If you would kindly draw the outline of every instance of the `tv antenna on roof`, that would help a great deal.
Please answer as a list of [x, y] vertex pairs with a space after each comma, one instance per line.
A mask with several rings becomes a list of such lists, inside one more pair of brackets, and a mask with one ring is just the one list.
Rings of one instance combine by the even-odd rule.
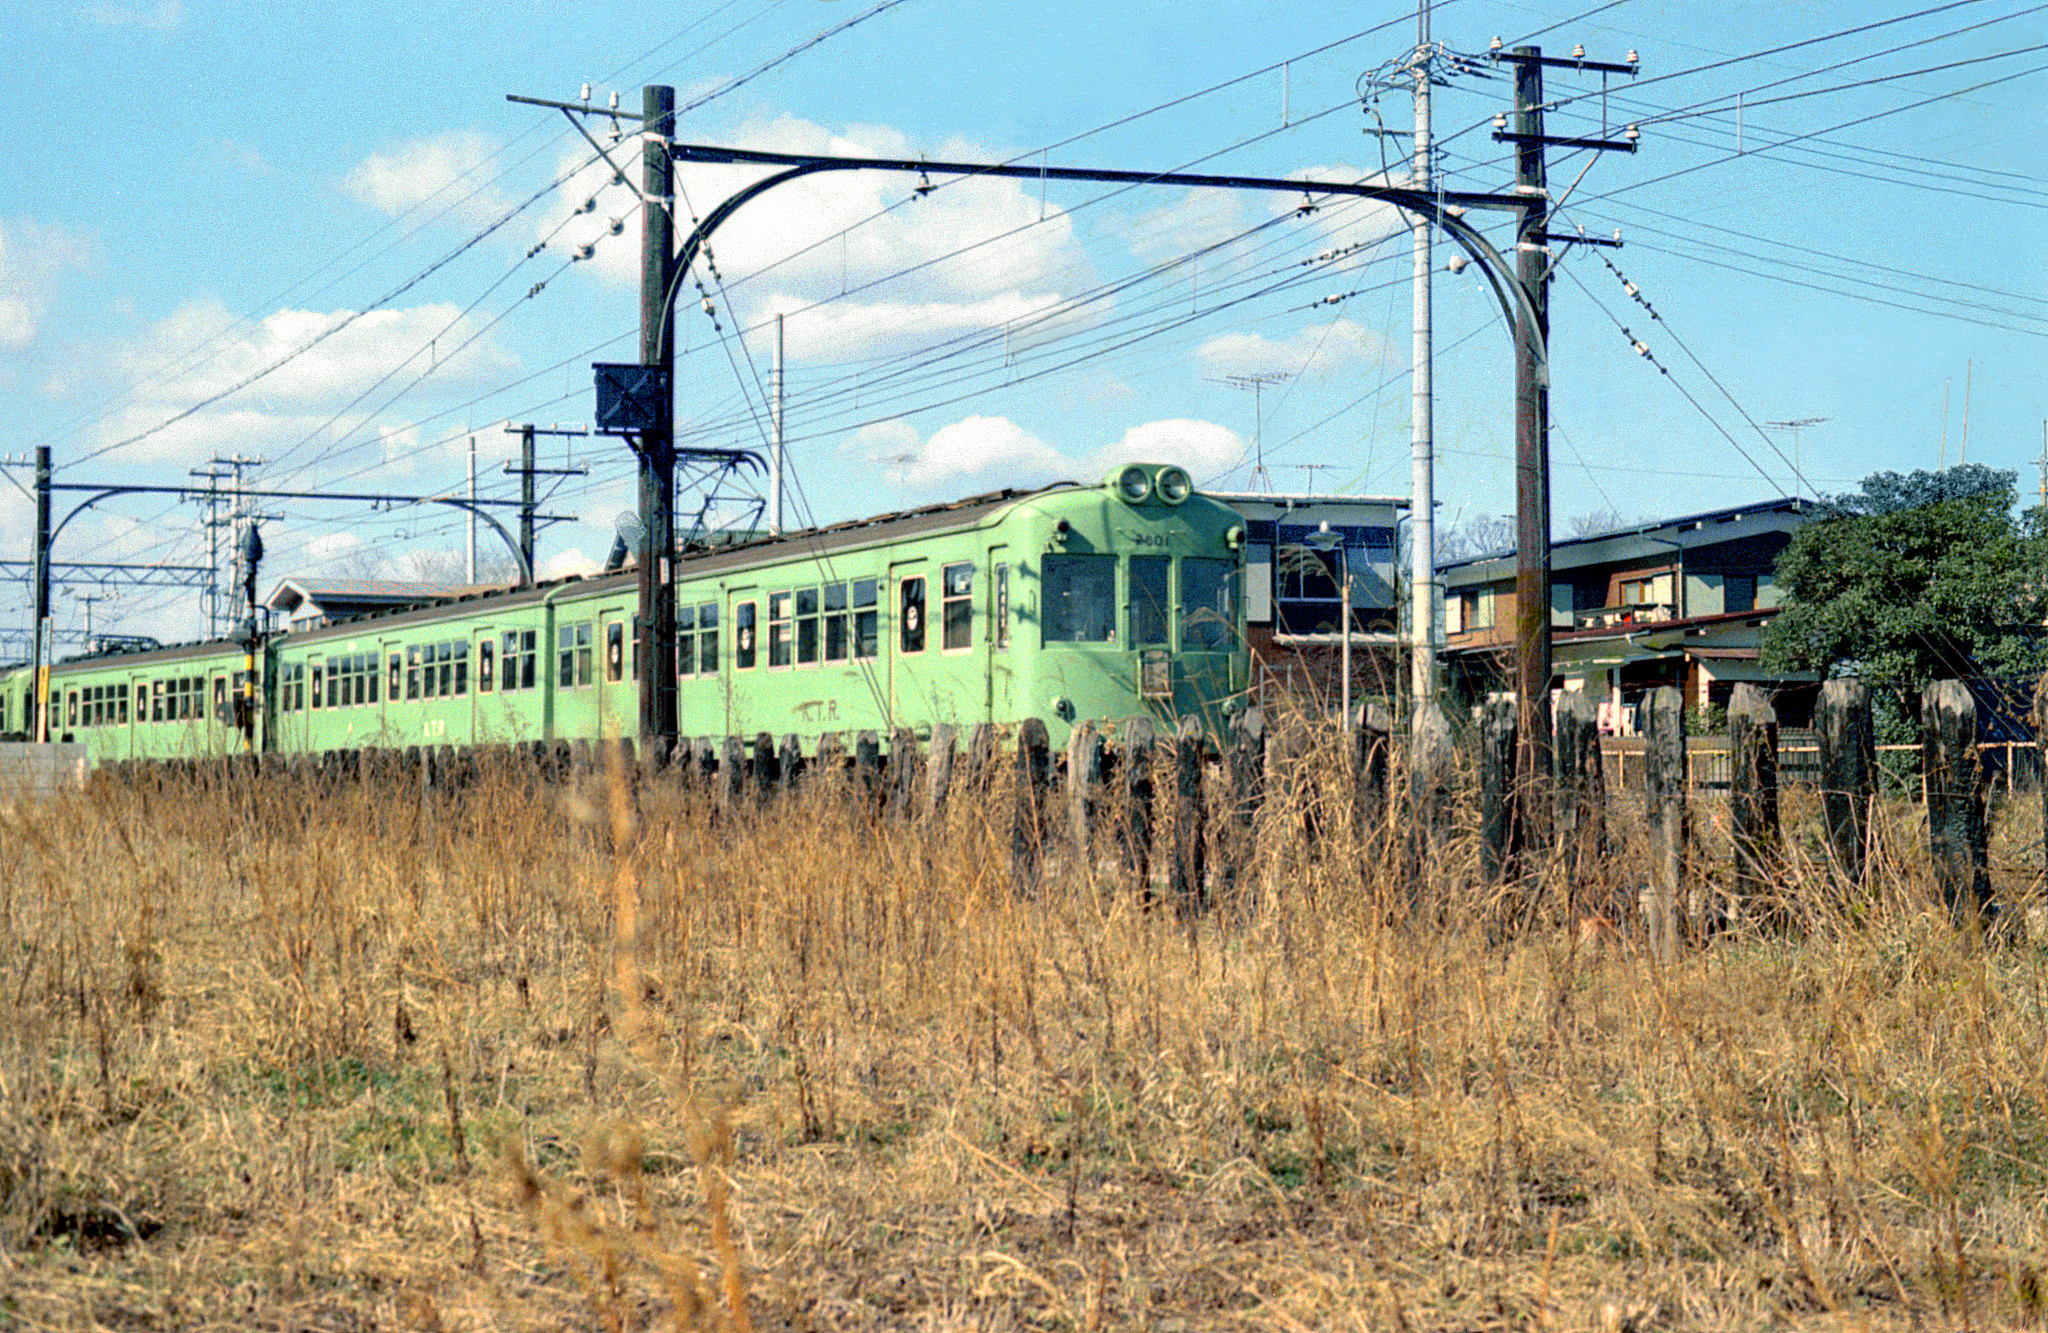
[[1294, 378], [1297, 372], [1289, 371], [1266, 371], [1247, 374], [1232, 374], [1213, 378], [1215, 382], [1222, 383], [1241, 390], [1248, 389], [1254, 393], [1254, 436], [1253, 440], [1255, 463], [1252, 476], [1251, 489], [1272, 492], [1272, 482], [1263, 461], [1262, 430], [1262, 395], [1264, 387], [1284, 383]]

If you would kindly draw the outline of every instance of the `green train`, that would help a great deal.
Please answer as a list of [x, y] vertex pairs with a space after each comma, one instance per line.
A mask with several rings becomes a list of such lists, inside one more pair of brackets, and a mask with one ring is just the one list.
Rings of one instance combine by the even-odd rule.
[[[676, 562], [679, 731], [685, 736], [793, 736], [810, 753], [822, 736], [954, 726], [1041, 719], [1058, 747], [1080, 720], [1199, 718], [1214, 733], [1248, 684], [1241, 584], [1244, 522], [1233, 509], [1199, 494], [1179, 466], [1132, 463], [1091, 487], [1066, 482], [683, 553]], [[254, 647], [225, 641], [78, 657], [52, 668], [46, 698], [50, 738], [86, 743], [93, 764], [135, 759], [613, 739], [634, 736], [638, 724], [637, 573], [626, 571], [478, 595], [268, 636]], [[0, 678], [0, 731], [31, 731], [32, 683], [25, 667]]]

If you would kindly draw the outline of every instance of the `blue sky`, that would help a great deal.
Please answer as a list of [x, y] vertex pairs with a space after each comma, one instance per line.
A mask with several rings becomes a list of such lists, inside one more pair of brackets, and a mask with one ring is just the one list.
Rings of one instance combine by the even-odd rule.
[[[639, 106], [643, 83], [677, 87], [683, 140], [776, 149], [1344, 179], [1404, 175], [1411, 117], [1407, 86], [1373, 78], [1415, 45], [1413, 6], [1353, 2], [993, 5], [962, 0], [695, 0], [680, 4], [263, 6], [205, 0], [0, 3], [18, 70], [0, 187], [0, 387], [11, 423], [0, 454], [52, 446], [63, 482], [180, 482], [215, 455], [261, 457], [252, 485], [426, 493], [462, 486], [473, 433], [487, 494], [509, 496], [507, 421], [588, 422], [591, 362], [636, 357], [639, 209], [558, 112], [506, 102], [505, 93]], [[2034, 128], [2048, 83], [2048, 7], [2007, 0], [1888, 4], [1455, 1], [1435, 6], [1432, 35], [1447, 51], [1483, 56], [1494, 36], [1609, 61], [1640, 53], [1635, 81], [1550, 71], [1551, 133], [1611, 134], [1640, 121], [1641, 152], [1552, 157], [1565, 226], [1624, 236], [1625, 249], [1566, 251], [1552, 295], [1555, 526], [1592, 511], [1659, 517], [1947, 461], [1967, 460], [2017, 469], [2031, 498], [2048, 406], [2038, 387], [2048, 314], [2048, 151]], [[692, 442], [762, 448], [774, 313], [785, 314], [794, 518], [827, 521], [1062, 476], [1090, 477], [1131, 456], [1179, 459], [1221, 488], [1250, 488], [1256, 433], [1275, 488], [1405, 494], [1409, 478], [1409, 238], [1396, 213], [1336, 198], [1298, 215], [1299, 198], [1006, 181], [946, 182], [865, 173], [828, 176], [770, 192], [720, 230], [681, 312], [678, 414]], [[1438, 496], [1449, 523], [1512, 509], [1512, 374], [1507, 331], [1475, 272], [1436, 278]], [[407, 576], [420, 553], [459, 551], [462, 523], [448, 510], [286, 502], [266, 530], [266, 587], [288, 573]], [[630, 456], [616, 440], [548, 444], [543, 461], [589, 466], [550, 497], [542, 566], [557, 572], [603, 557], [617, 512], [632, 505]], [[204, 561], [196, 506], [137, 496], [103, 503], [64, 529], [57, 560]], [[1457, 189], [1501, 189], [1513, 172], [1488, 123], [1512, 93], [1481, 61], [1435, 93], [1440, 173]], [[184, 639], [201, 628], [191, 593], [129, 590], [93, 608], [94, 627]], [[679, 182], [700, 215], [751, 175], [691, 167]], [[0, 537], [14, 559], [28, 557], [33, 508], [0, 487]], [[0, 630], [26, 627], [25, 595], [0, 589]], [[56, 600], [61, 627], [82, 622], [81, 586]], [[1286, 376], [1255, 397], [1232, 379]], [[1824, 417], [1796, 434], [1765, 423]]]

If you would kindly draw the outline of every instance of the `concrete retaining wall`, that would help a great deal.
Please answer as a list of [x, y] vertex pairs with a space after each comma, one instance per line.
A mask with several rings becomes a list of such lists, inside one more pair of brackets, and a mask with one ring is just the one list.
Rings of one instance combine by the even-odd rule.
[[45, 795], [61, 787], [79, 788], [83, 786], [89, 768], [87, 746], [81, 743], [18, 743], [0, 743], [0, 797], [18, 795]]

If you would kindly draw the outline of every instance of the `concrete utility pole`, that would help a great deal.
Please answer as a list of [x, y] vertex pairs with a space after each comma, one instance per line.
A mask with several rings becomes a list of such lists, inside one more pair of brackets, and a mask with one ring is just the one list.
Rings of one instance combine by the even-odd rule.
[[636, 444], [640, 502], [638, 655], [642, 668], [639, 729], [641, 744], [664, 758], [672, 751], [678, 735], [673, 560], [675, 551], [673, 405], [674, 331], [672, 282], [675, 272], [671, 150], [674, 112], [674, 88], [651, 85], [643, 88], [643, 220], [641, 310], [641, 363], [661, 368], [664, 381], [654, 427], [640, 432]]
[[[1411, 690], [1417, 705], [1436, 694], [1433, 436], [1432, 231], [1428, 215], [1418, 212], [1410, 214], [1413, 233], [1412, 450], [1410, 522], [1411, 550]], [[1428, 191], [1431, 179], [1431, 59], [1430, 0], [1419, 0], [1417, 22], [1417, 45], [1414, 57], [1414, 162], [1411, 184], [1417, 191]]]
[[775, 347], [771, 381], [771, 445], [770, 462], [771, 496], [769, 515], [769, 529], [772, 535], [781, 535], [784, 529], [784, 406], [785, 366], [784, 317], [780, 312], [775, 317]]

